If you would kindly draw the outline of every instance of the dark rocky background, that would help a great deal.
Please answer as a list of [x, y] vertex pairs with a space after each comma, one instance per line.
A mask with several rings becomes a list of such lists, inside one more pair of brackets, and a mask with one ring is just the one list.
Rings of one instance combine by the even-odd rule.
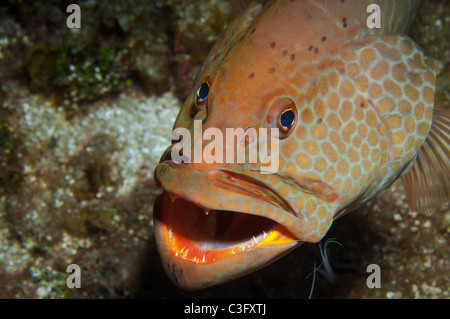
[[[163, 272], [153, 239], [152, 210], [154, 198], [160, 191], [153, 183], [153, 170], [169, 140], [171, 127], [182, 101], [190, 89], [194, 76], [217, 36], [234, 17], [228, 2], [217, 0], [137, 0], [121, 1], [7, 0], [0, 3], [0, 240], [0, 298], [295, 298], [307, 298], [311, 291], [313, 266], [321, 263], [318, 245], [306, 244], [272, 265], [240, 279], [226, 284], [195, 292], [181, 291], [171, 284]], [[450, 298], [449, 253], [450, 212], [448, 206], [431, 216], [423, 216], [409, 211], [401, 184], [396, 184], [364, 207], [336, 221], [327, 237], [336, 239], [343, 247], [332, 243], [327, 246], [327, 252], [337, 279], [334, 285], [317, 273], [312, 298]], [[443, 65], [437, 83], [437, 105], [449, 109], [450, 59], [450, 5], [445, 0], [426, 1], [410, 34], [430, 54]], [[82, 9], [82, 29], [72, 31], [65, 27], [68, 3], [78, 3]], [[82, 267], [82, 289], [68, 289], [66, 266], [74, 262]], [[368, 264], [378, 264], [381, 269], [381, 289], [369, 289], [366, 284]]]

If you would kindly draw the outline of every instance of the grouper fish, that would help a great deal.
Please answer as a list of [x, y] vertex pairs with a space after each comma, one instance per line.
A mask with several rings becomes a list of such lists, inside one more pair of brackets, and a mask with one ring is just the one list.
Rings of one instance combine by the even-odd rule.
[[[211, 50], [174, 124], [174, 129], [182, 128], [193, 135], [201, 136], [211, 128], [220, 129], [225, 137], [226, 128], [242, 128], [244, 139], [223, 140], [203, 155], [203, 161], [174, 161], [173, 154], [185, 155], [199, 148], [194, 143], [179, 145], [184, 138], [174, 139], [163, 155], [155, 170], [155, 179], [163, 188], [154, 205], [154, 228], [157, 246], [165, 271], [175, 285], [187, 290], [201, 289], [240, 277], [274, 261], [305, 242], [317, 243], [324, 237], [335, 219], [357, 208], [401, 178], [407, 193], [411, 209], [428, 214], [439, 211], [440, 205], [449, 200], [450, 182], [450, 112], [434, 107], [436, 75], [440, 67], [436, 60], [427, 57], [415, 42], [405, 35], [419, 9], [420, 0], [277, 0], [262, 4], [250, 3], [224, 31]], [[227, 161], [224, 154], [231, 148], [235, 153], [243, 149], [247, 151], [261, 140], [254, 135], [259, 128], [276, 129], [274, 134], [268, 133], [267, 138], [278, 143], [277, 170], [270, 173], [264, 171], [262, 161]], [[214, 140], [210, 133], [199, 145], [205, 149]], [[377, 10], [378, 5], [380, 25], [369, 16]], [[223, 161], [216, 160], [219, 153]]]

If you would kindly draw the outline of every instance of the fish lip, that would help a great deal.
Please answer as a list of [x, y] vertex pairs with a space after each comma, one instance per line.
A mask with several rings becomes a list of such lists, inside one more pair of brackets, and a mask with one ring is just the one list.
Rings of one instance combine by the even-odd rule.
[[[222, 210], [239, 212], [268, 218], [285, 227], [298, 240], [305, 238], [305, 228], [297, 226], [301, 224], [309, 225], [309, 215], [303, 210], [296, 212], [280, 194], [258, 178], [251, 177], [254, 172], [250, 169], [246, 175], [222, 168], [209, 171], [198, 171], [188, 163], [177, 163], [167, 160], [159, 163], [155, 169], [155, 178], [156, 184], [163, 187], [165, 191], [177, 197], [193, 202], [205, 210]], [[239, 205], [234, 204], [233, 195], [239, 201]], [[210, 191], [205, 194], [205, 189]]]
[[[274, 189], [262, 181], [247, 175], [220, 168], [215, 172], [210, 173], [215, 175], [216, 173], [217, 185], [226, 188], [231, 188], [239, 192], [264, 201], [276, 207], [297, 216], [294, 208]], [[332, 186], [321, 180], [304, 177], [298, 177], [283, 173], [272, 174], [286, 183], [294, 186], [303, 192], [310, 194], [328, 202], [331, 204], [338, 198], [338, 192], [335, 191]], [[166, 160], [161, 163], [167, 165], [172, 168], [182, 168], [185, 163], [180, 163], [178, 164], [170, 160]], [[249, 183], [255, 186], [258, 191], [252, 191], [247, 188], [240, 186], [240, 182]], [[308, 187], [303, 180], [307, 180], [320, 188], [320, 192]], [[252, 172], [258, 172], [255, 170], [249, 170]], [[155, 175], [158, 183], [159, 181]]]
[[[223, 169], [218, 169], [222, 174], [220, 177], [225, 177], [225, 180], [222, 178], [216, 180], [225, 187], [229, 187], [247, 195], [263, 200], [271, 205], [284, 210], [294, 215], [295, 215], [295, 211], [289, 203], [275, 190], [269, 186], [265, 183], [250, 176], [227, 170]], [[253, 186], [253, 189], [246, 187], [244, 186]]]
[[[263, 200], [271, 205], [284, 210], [294, 215], [295, 215], [295, 211], [289, 203], [285, 200], [282, 197], [278, 192], [265, 183], [250, 176], [225, 169], [218, 169], [217, 171], [210, 173], [215, 175], [218, 186], [225, 188], [231, 188], [236, 191], [258, 199]], [[164, 164], [172, 168], [181, 168], [187, 163], [176, 163], [171, 160], [165, 160], [158, 165]], [[242, 187], [242, 182], [248, 185], [250, 184], [254, 186], [253, 191], [248, 189], [249, 188]], [[160, 182], [158, 178], [155, 174], [155, 179], [159, 184]], [[216, 209], [213, 207], [203, 207], [207, 209]]]

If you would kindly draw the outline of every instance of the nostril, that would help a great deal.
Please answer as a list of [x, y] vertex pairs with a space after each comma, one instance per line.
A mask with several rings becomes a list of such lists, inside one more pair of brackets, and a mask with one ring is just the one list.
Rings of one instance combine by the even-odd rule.
[[[173, 144], [167, 148], [161, 157], [160, 161], [158, 162], [163, 163], [164, 161], [168, 161], [172, 160], [171, 157], [171, 152], [173, 145]], [[179, 152], [182, 153], [182, 150]]]
[[255, 132], [256, 134], [256, 132], [255, 128], [247, 128], [244, 132], [243, 137], [240, 143], [240, 145], [243, 149], [244, 148], [248, 145], [252, 144], [256, 139]]
[[202, 120], [202, 123], [206, 123], [205, 122], [207, 118], [207, 109], [205, 108], [206, 109], [199, 110], [195, 115], [193, 118], [195, 120]]

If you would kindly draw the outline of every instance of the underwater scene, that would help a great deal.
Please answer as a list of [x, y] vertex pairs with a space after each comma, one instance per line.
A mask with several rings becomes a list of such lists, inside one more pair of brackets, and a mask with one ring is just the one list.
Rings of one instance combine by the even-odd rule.
[[394, 299], [450, 299], [450, 3], [446, 0], [409, 1], [362, 0], [268, 0], [248, 1], [210, 0], [1, 0], [0, 13], [0, 299], [125, 298], [216, 298], [305, 299], [309, 298]]

